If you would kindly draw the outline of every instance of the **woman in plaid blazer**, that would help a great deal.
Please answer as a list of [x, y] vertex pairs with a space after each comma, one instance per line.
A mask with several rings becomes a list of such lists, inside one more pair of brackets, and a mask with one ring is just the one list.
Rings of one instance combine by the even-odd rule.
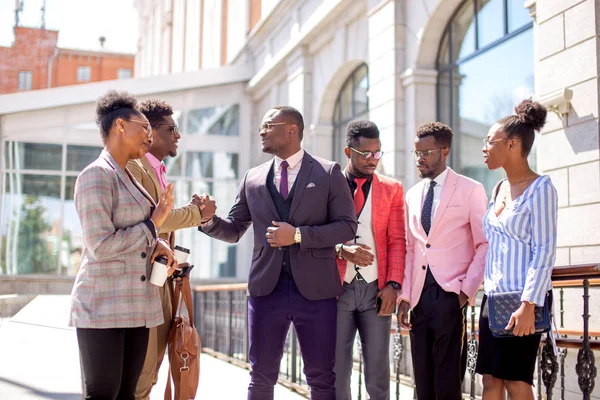
[[161, 254], [169, 259], [169, 275], [173, 272], [176, 262], [168, 244], [157, 237], [157, 233], [173, 204], [172, 186], [167, 187], [156, 205], [149, 194], [140, 186], [126, 168], [126, 161], [144, 156], [153, 141], [149, 121], [138, 111], [136, 98], [129, 93], [110, 91], [98, 101], [96, 118], [105, 146], [99, 157], [81, 172], [76, 181], [74, 198], [76, 208], [82, 227], [84, 245], [81, 263], [72, 292], [70, 325], [76, 327], [84, 378], [85, 399], [134, 399], [135, 388], [143, 365], [148, 339], [148, 329], [164, 322], [158, 287], [150, 284], [149, 276], [154, 258]]

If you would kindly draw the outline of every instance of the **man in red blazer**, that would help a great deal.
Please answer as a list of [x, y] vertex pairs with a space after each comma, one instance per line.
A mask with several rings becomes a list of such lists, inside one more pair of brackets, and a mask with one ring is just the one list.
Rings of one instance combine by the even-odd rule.
[[350, 383], [353, 361], [352, 351], [357, 330], [361, 338], [366, 388], [370, 399], [389, 400], [390, 383], [389, 348], [391, 318], [403, 280], [406, 250], [403, 187], [399, 181], [377, 174], [375, 170], [383, 154], [377, 126], [371, 121], [351, 121], [347, 127], [345, 153], [349, 161], [344, 174], [352, 192], [359, 224], [355, 239], [337, 246], [338, 266], [344, 291], [338, 299], [336, 361], [336, 400], [351, 400]]

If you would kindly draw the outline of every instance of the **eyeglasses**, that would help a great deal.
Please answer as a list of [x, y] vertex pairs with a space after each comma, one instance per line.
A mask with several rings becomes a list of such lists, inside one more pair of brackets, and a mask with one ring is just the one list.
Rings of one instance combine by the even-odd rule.
[[266, 123], [262, 123], [259, 128], [259, 132], [271, 130], [274, 126], [283, 125], [289, 124], [287, 123], [289, 122], [270, 123], [264, 122]]
[[446, 149], [446, 147], [442, 147], [444, 148], [434, 149], [432, 149], [420, 151], [416, 150], [411, 150], [411, 152], [416, 160], [422, 157], [425, 158], [427, 158], [433, 154], [433, 152], [440, 151], [444, 149]]
[[178, 125], [176, 124], [158, 124], [153, 126], [156, 128], [160, 128], [158, 127], [165, 126], [170, 127], [169, 132], [174, 136], [178, 135], [179, 133]]
[[372, 157], [376, 160], [380, 160], [384, 153], [381, 151], [374, 152], [368, 151], [363, 152], [355, 149], [353, 147], [349, 147], [351, 150], [359, 154], [365, 159], [369, 159]]
[[490, 140], [487, 138], [483, 138], [483, 143], [486, 148], [489, 147], [495, 142], [507, 140], [509, 138], [504, 138], [492, 140]]
[[151, 138], [152, 136], [152, 128], [150, 124], [146, 121], [143, 121], [131, 119], [127, 122], [133, 122], [141, 124], [144, 129], [145, 130], [148, 137]]

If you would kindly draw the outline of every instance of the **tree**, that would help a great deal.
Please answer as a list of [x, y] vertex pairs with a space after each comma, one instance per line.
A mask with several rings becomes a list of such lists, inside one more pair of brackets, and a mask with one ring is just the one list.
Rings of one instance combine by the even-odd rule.
[[45, 273], [55, 271], [57, 266], [57, 256], [50, 251], [48, 243], [43, 234], [49, 231], [52, 226], [45, 220], [46, 209], [37, 195], [27, 195], [22, 206], [21, 220], [19, 226], [19, 231], [17, 247], [17, 255], [18, 263], [17, 270], [19, 274], [36, 273]]

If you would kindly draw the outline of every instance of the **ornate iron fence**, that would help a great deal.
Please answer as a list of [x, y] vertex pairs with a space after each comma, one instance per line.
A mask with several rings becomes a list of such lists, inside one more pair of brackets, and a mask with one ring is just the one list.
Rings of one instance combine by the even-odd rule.
[[[562, 399], [581, 398], [585, 400], [600, 397], [594, 390], [597, 372], [594, 351], [600, 351], [600, 331], [590, 329], [590, 290], [600, 288], [600, 264], [576, 266], [555, 267], [552, 277], [555, 295], [558, 299], [558, 311], [555, 317], [559, 327], [559, 337], [555, 339], [560, 351], [557, 358], [550, 343], [544, 340], [539, 352], [537, 374], [537, 399]], [[199, 286], [194, 288], [196, 325], [203, 343], [203, 351], [249, 369], [248, 350], [247, 284], [226, 285]], [[391, 332], [393, 337], [391, 352], [392, 374], [390, 378], [395, 388], [395, 398], [400, 399], [401, 385], [412, 385], [412, 367], [410, 359], [410, 342], [406, 331], [393, 328]], [[302, 360], [294, 329], [289, 330], [280, 369], [279, 382], [308, 397], [309, 391], [302, 369]], [[474, 399], [480, 396], [481, 384], [475, 372], [475, 364], [478, 348], [478, 314], [482, 296], [478, 295], [477, 305], [468, 308], [467, 370], [463, 390], [468, 399]], [[360, 343], [358, 339], [355, 348], [355, 370], [358, 375], [356, 387], [358, 399], [362, 399], [364, 392]], [[580, 324], [571, 313], [575, 307], [567, 308], [565, 302], [574, 303], [573, 290], [583, 290]], [[577, 329], [569, 329], [567, 320], [577, 324]], [[595, 311], [600, 305], [600, 300], [591, 302]], [[575, 374], [567, 368], [575, 361]], [[597, 323], [596, 329], [600, 328], [600, 318]], [[573, 384], [576, 376], [577, 386]]]

